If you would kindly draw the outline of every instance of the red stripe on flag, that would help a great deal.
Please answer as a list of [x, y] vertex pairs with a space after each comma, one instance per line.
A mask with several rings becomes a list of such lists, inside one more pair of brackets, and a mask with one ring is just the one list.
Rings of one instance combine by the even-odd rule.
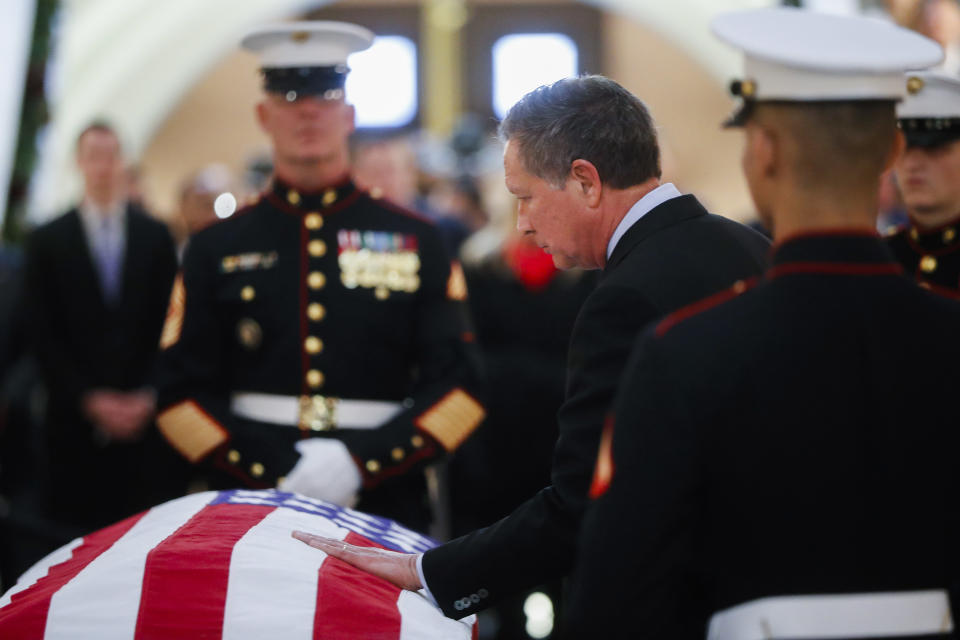
[[2, 637], [24, 640], [41, 640], [44, 635], [47, 616], [52, 596], [102, 553], [109, 549], [114, 543], [129, 531], [146, 511], [84, 537], [83, 543], [74, 550], [70, 559], [50, 568], [47, 575], [39, 580], [32, 586], [12, 596], [10, 604], [0, 611], [0, 627], [3, 631]]
[[[319, 571], [317, 602], [314, 627], [314, 638], [318, 640], [355, 640], [360, 637], [369, 640], [399, 640], [401, 628], [401, 615], [397, 606], [400, 589], [384, 580], [361, 571], [335, 558], [326, 558]], [[360, 546], [385, 548], [357, 534], [350, 532], [344, 542]]]
[[221, 638], [231, 556], [236, 542], [276, 507], [268, 506], [219, 504], [205, 507], [169, 537], [151, 550], [147, 557], [135, 638], [141, 639], [162, 637], [184, 639]]

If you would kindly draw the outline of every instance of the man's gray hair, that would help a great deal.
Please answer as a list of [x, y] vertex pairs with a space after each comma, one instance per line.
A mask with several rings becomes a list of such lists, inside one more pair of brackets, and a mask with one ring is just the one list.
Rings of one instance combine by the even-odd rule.
[[577, 159], [587, 160], [595, 166], [603, 183], [620, 190], [661, 176], [658, 141], [654, 123], [644, 104], [636, 97], [614, 81], [597, 74], [559, 80], [551, 85], [542, 86], [527, 94], [509, 110], [499, 127], [499, 135], [504, 142], [514, 141], [526, 171], [558, 188], [566, 182], [573, 161]]

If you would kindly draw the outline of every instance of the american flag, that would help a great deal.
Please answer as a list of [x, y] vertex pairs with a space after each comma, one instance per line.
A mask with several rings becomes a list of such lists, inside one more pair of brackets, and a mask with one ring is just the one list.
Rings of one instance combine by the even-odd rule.
[[5, 640], [112, 639], [296, 639], [469, 640], [476, 637], [476, 619], [448, 620], [419, 593], [403, 591], [289, 537], [292, 530], [299, 529], [356, 544], [416, 553], [433, 547], [436, 542], [391, 521], [288, 492], [235, 490], [194, 494], [158, 506], [63, 546], [32, 567], [0, 600], [0, 637]]

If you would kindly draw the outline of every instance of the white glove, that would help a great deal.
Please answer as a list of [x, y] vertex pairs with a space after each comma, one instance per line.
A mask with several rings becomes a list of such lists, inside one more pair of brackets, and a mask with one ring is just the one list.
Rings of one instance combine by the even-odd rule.
[[352, 507], [356, 504], [358, 492], [361, 486], [361, 474], [346, 447], [340, 440], [329, 438], [312, 438], [299, 441], [294, 445], [302, 457], [277, 487], [281, 490], [299, 493], [309, 497], [324, 500], [342, 506]]

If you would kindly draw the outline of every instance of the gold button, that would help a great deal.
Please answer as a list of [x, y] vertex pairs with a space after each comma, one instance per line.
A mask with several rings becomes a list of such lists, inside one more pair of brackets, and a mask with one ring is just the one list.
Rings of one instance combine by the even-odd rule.
[[737, 294], [743, 293], [747, 289], [746, 283], [742, 280], [737, 280], [732, 287], [733, 292]]
[[321, 339], [317, 337], [313, 336], [309, 336], [305, 341], [305, 350], [310, 354], [317, 354], [321, 352], [323, 348], [323, 344]]
[[264, 465], [258, 462], [254, 462], [250, 468], [250, 472], [252, 476], [257, 478], [261, 477], [264, 473], [265, 470]]
[[326, 278], [322, 272], [314, 271], [309, 274], [307, 281], [308, 286], [312, 289], [320, 289], [325, 286]]
[[324, 206], [328, 206], [332, 204], [336, 201], [337, 197], [337, 192], [333, 189], [327, 189], [324, 193], [322, 197], [322, 203]]
[[424, 445], [424, 440], [422, 436], [418, 435], [411, 436], [411, 444], [416, 448], [422, 448]]
[[240, 460], [241, 456], [237, 450], [230, 450], [227, 455], [227, 459], [229, 463], [233, 464], [237, 464]]
[[374, 187], [369, 191], [371, 199], [378, 199], [382, 198], [383, 194], [383, 190], [379, 187]]
[[304, 218], [304, 223], [306, 228], [312, 230], [320, 229], [323, 225], [323, 218], [319, 213], [313, 212], [308, 214]]
[[380, 286], [375, 289], [375, 297], [380, 300], [384, 300], [388, 298], [390, 294], [388, 288]]
[[326, 311], [324, 306], [319, 303], [312, 303], [308, 305], [307, 312], [308, 318], [312, 321], [318, 322], [324, 319]]
[[371, 459], [366, 462], [365, 466], [368, 472], [373, 473], [377, 473], [381, 467], [379, 462], [375, 459]]
[[956, 232], [953, 227], [949, 227], [943, 230], [942, 237], [944, 243], [951, 243], [956, 237]]
[[914, 227], [912, 227], [909, 232], [911, 239], [916, 240], [919, 238], [919, 234], [917, 229]]
[[299, 204], [301, 200], [300, 194], [295, 190], [289, 190], [287, 194], [287, 199], [290, 204], [295, 206]]
[[306, 375], [306, 381], [308, 385], [312, 388], [318, 388], [322, 386], [324, 382], [324, 375], [321, 371], [317, 370], [309, 370]]
[[308, 244], [308, 250], [309, 254], [313, 257], [321, 257], [325, 255], [327, 249], [326, 245], [324, 241], [319, 239], [313, 239]]
[[920, 262], [920, 266], [921, 270], [927, 273], [931, 273], [935, 271], [937, 267], [937, 261], [935, 257], [930, 255], [926, 255], [921, 258]]
[[404, 450], [400, 447], [394, 447], [391, 452], [391, 456], [394, 461], [399, 461], [403, 459], [404, 455]]
[[241, 296], [242, 300], [247, 302], [252, 301], [255, 297], [255, 290], [253, 286], [248, 285], [242, 288], [241, 292]]
[[286, 477], [284, 476], [280, 476], [277, 480], [277, 487], [279, 487], [286, 481]]

